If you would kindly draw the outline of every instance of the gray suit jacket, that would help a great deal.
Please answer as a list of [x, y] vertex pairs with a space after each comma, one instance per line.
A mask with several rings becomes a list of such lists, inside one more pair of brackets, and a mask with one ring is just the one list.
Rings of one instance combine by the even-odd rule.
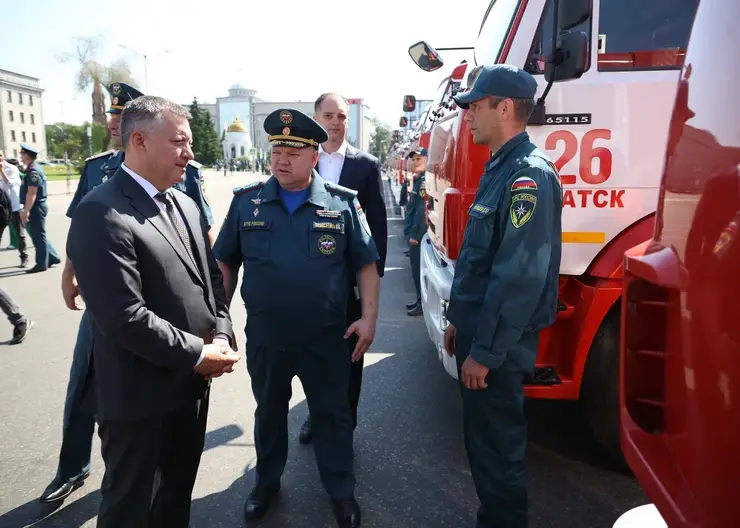
[[176, 204], [190, 231], [197, 266], [188, 256], [183, 244], [166, 216], [143, 188], [120, 168], [112, 179], [94, 189], [81, 201], [73, 215], [67, 242], [67, 252], [74, 265], [79, 285], [93, 324], [93, 362], [100, 420], [131, 420], [147, 418], [172, 411], [203, 396], [208, 385], [204, 378], [192, 371], [205, 344], [211, 342], [216, 332], [228, 335], [233, 344], [233, 332], [220, 272], [207, 241], [207, 228], [202, 223], [197, 205], [183, 193], [172, 189]]

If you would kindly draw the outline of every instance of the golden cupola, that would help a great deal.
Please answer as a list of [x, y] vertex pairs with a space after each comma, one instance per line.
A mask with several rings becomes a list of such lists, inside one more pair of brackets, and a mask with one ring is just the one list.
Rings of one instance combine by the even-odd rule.
[[227, 132], [248, 133], [247, 126], [240, 120], [238, 114], [235, 119], [227, 128]]

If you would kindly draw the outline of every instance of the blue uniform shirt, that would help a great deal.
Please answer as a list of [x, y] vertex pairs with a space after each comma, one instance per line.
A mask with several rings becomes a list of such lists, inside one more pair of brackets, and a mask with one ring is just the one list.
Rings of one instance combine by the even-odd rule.
[[21, 206], [24, 206], [27, 193], [29, 187], [37, 187], [36, 198], [31, 210], [35, 210], [39, 205], [46, 202], [47, 196], [47, 190], [45, 173], [35, 161], [27, 167], [20, 189], [19, 197]]
[[[84, 196], [97, 186], [111, 178], [119, 168], [124, 159], [123, 151], [110, 150], [87, 159], [81, 171], [81, 175], [76, 192], [67, 210], [66, 215], [71, 218], [76, 208]], [[207, 226], [212, 226], [214, 222], [211, 209], [208, 203], [203, 189], [204, 185], [200, 164], [191, 161], [186, 168], [185, 180], [174, 185], [173, 187], [185, 193], [196, 203]]]
[[427, 197], [425, 182], [425, 171], [414, 176], [412, 188], [408, 195], [408, 200], [404, 220], [404, 232], [406, 243], [411, 238], [420, 242], [427, 229], [426, 220]]
[[355, 191], [327, 182], [314, 171], [307, 199], [290, 215], [281, 199], [279, 183], [274, 176], [265, 182], [256, 182], [235, 190], [231, 204], [213, 250], [216, 258], [234, 270], [244, 265], [241, 295], [247, 310], [248, 339], [275, 344], [318, 338], [328, 331], [346, 331], [346, 311], [351, 277], [362, 267], [378, 260], [379, 256]]
[[476, 362], [492, 368], [499, 367], [511, 352], [527, 354], [514, 359], [529, 369], [533, 367], [536, 351], [522, 351], [518, 344], [524, 332], [536, 332], [553, 323], [557, 313], [559, 272], [561, 256], [561, 226], [562, 192], [559, 176], [549, 159], [531, 143], [526, 133], [521, 133], [505, 144], [487, 163], [470, 211], [452, 285], [447, 317], [460, 333], [474, 338], [470, 354]]

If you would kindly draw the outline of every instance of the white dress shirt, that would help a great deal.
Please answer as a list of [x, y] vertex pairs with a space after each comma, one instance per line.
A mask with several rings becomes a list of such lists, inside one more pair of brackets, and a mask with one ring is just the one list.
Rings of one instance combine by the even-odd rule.
[[336, 152], [330, 153], [324, 151], [323, 146], [319, 144], [319, 152], [318, 171], [321, 177], [325, 180], [333, 183], [338, 184], [346, 155], [348, 144], [345, 140]]
[[[161, 201], [154, 198], [160, 191], [149, 181], [137, 174], [123, 163], [122, 162], [121, 168], [133, 178], [147, 193], [154, 202], [159, 207], [162, 212], [166, 214], [166, 205]], [[198, 360], [195, 365], [196, 368], [203, 360], [205, 353], [205, 349], [203, 349]]]
[[21, 208], [19, 197], [21, 182], [20, 175], [18, 169], [13, 165], [4, 161], [3, 160], [3, 165], [8, 181], [7, 183], [1, 176], [0, 179], [0, 187], [8, 193], [11, 202], [12, 212], [18, 212]]

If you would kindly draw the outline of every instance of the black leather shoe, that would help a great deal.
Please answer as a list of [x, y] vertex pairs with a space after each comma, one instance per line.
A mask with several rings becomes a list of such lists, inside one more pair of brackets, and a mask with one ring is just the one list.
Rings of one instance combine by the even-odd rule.
[[281, 487], [273, 488], [259, 488], [255, 487], [250, 492], [245, 502], [244, 511], [244, 516], [246, 521], [252, 521], [260, 519], [268, 512], [273, 498], [279, 491]]
[[410, 251], [409, 250], [405, 250], [407, 251], [404, 251], [404, 255], [407, 257], [411, 256], [410, 255]]
[[312, 442], [312, 426], [310, 414], [306, 419], [302, 426], [300, 430], [299, 437], [299, 442], [304, 445]]
[[74, 491], [84, 485], [85, 479], [89, 476], [90, 472], [88, 471], [82, 475], [72, 480], [67, 481], [60, 485], [56, 479], [49, 485], [39, 499], [43, 503], [50, 503], [64, 500]]
[[419, 300], [417, 300], [417, 301], [409, 303], [406, 303], [405, 307], [407, 311], [416, 308], [416, 307], [421, 305], [421, 301]]
[[361, 524], [361, 511], [357, 502], [353, 496], [348, 499], [340, 500], [332, 500], [332, 509], [339, 528], [358, 528]]
[[37, 273], [46, 271], [48, 269], [37, 266], [35, 266], [31, 268], [26, 270], [26, 273], [29, 274]]
[[408, 310], [407, 313], [408, 316], [418, 316], [423, 314], [423, 310], [421, 304], [417, 304], [414, 308]]

